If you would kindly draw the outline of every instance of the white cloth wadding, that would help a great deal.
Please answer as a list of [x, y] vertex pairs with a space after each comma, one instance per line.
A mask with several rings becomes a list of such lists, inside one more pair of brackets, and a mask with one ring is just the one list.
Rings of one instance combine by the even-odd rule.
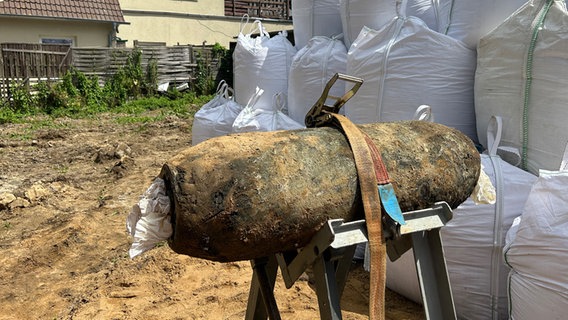
[[170, 221], [170, 200], [165, 191], [165, 184], [162, 178], [156, 178], [140, 199], [138, 203], [132, 207], [131, 211], [127, 218], [126, 226], [128, 232], [134, 239], [129, 252], [130, 257], [133, 258], [138, 255], [153, 248], [158, 243], [167, 239], [172, 235], [173, 231], [172, 225]]

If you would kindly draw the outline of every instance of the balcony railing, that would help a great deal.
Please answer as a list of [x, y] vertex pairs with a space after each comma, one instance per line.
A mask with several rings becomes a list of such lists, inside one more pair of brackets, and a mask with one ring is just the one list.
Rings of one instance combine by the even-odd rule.
[[283, 20], [291, 20], [291, 0], [225, 0], [225, 16], [243, 16], [245, 13], [254, 18], [265, 18]]

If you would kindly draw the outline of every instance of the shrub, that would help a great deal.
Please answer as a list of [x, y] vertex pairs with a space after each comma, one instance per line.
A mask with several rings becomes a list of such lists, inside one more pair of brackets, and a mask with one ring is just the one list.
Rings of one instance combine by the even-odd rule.
[[[68, 103], [69, 98], [69, 94], [67, 90], [60, 90], [57, 84], [51, 81], [44, 81], [39, 83], [34, 87], [37, 91], [34, 104], [38, 107], [39, 110], [48, 114], [51, 114], [54, 110], [66, 108]], [[65, 87], [62, 84], [61, 87]]]
[[32, 96], [29, 89], [28, 85], [24, 83], [20, 83], [13, 81], [10, 86], [10, 90], [11, 100], [9, 100], [9, 105], [14, 112], [24, 114], [28, 114], [34, 111], [33, 100]]
[[146, 95], [151, 96], [155, 95], [157, 93], [158, 83], [158, 69], [157, 60], [155, 59], [150, 59], [147, 66], [146, 70], [146, 74], [144, 86], [145, 91], [144, 89]]

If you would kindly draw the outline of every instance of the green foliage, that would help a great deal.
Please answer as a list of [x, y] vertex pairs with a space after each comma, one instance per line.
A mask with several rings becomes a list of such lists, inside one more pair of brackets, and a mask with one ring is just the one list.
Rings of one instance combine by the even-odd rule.
[[215, 89], [215, 81], [212, 77], [211, 69], [204, 58], [199, 54], [196, 60], [197, 67], [196, 70], [195, 83], [194, 81], [195, 91], [199, 94], [211, 94]]
[[212, 95], [202, 96], [197, 96], [192, 92], [184, 94], [180, 93], [174, 98], [171, 96], [149, 97], [131, 101], [113, 110], [114, 112], [132, 115], [139, 115], [148, 110], [167, 110], [170, 114], [174, 114], [180, 117], [185, 118], [193, 116], [200, 106], [201, 106], [214, 97]]
[[19, 123], [24, 117], [25, 116], [20, 113], [14, 112], [12, 109], [6, 106], [1, 106], [0, 109], [0, 125], [7, 123]]
[[59, 116], [78, 116], [100, 112], [106, 110], [106, 100], [103, 88], [100, 87], [98, 77], [94, 76], [87, 77], [86, 75], [72, 67], [65, 75], [60, 82], [46, 81], [40, 82], [34, 87], [36, 94], [34, 97], [34, 105], [42, 112], [50, 115]]
[[[73, 67], [58, 81], [42, 81], [30, 88], [24, 84], [16, 83], [11, 84], [10, 99], [0, 99], [0, 124], [20, 122], [28, 116], [38, 114], [45, 114], [52, 118], [63, 117], [90, 117], [102, 112], [112, 111], [112, 112], [138, 115], [148, 110], [163, 109], [162, 114], [158, 117], [174, 114], [180, 117], [191, 117], [197, 111], [198, 107], [211, 99], [211, 94], [216, 90], [216, 84], [212, 76], [212, 72], [205, 59], [198, 59], [198, 79], [193, 91], [189, 92], [180, 92], [175, 89], [168, 91], [166, 95], [157, 96], [158, 76], [158, 68], [156, 59], [150, 59], [146, 67], [142, 67], [142, 53], [139, 49], [135, 49], [127, 56], [124, 66], [118, 70], [104, 84], [97, 76], [88, 76]], [[141, 117], [131, 117], [120, 121], [131, 122], [147, 122], [152, 120]], [[214, 47], [213, 55], [220, 55], [227, 51], [221, 45]]]
[[217, 84], [219, 81], [224, 80], [231, 86], [233, 86], [233, 63], [232, 56], [230, 50], [224, 48], [220, 44], [216, 43], [213, 48], [213, 57], [219, 59], [219, 63], [216, 80]]
[[99, 80], [97, 76], [92, 76], [88, 77], [83, 73], [79, 71], [73, 68], [67, 74], [66, 76], [70, 76], [74, 87], [75, 87], [78, 94], [71, 97], [79, 98], [81, 106], [85, 106], [89, 109], [98, 109], [105, 104], [105, 99], [103, 90], [99, 84]]
[[125, 85], [128, 93], [128, 97], [137, 98], [141, 95], [141, 89], [144, 85], [144, 81], [145, 79], [141, 64], [142, 60], [142, 51], [136, 47], [127, 58], [126, 65], [122, 68], [118, 74], [124, 78], [122, 80]]
[[[57, 88], [58, 85], [56, 83], [49, 81], [45, 81], [37, 84], [36, 87], [37, 93], [35, 97], [35, 103], [44, 113], [50, 114], [57, 109], [62, 109], [66, 107], [69, 95], [67, 90], [62, 91]], [[65, 77], [60, 87], [64, 87], [68, 84], [64, 84], [66, 80], [70, 80]]]
[[13, 112], [25, 115], [32, 113], [34, 108], [32, 103], [33, 99], [28, 87], [26, 84], [13, 81], [10, 85], [10, 93], [12, 98], [9, 102], [9, 106]]
[[127, 58], [125, 66], [117, 71], [105, 84], [104, 91], [108, 108], [112, 109], [125, 103], [130, 99], [137, 99], [141, 97], [144, 92], [151, 92], [151, 96], [157, 89], [157, 62], [153, 61], [148, 64], [146, 75], [142, 68], [142, 52], [138, 49], [134, 49]]
[[64, 123], [54, 121], [54, 119], [50, 118], [37, 118], [39, 119], [34, 119], [30, 121], [28, 121], [30, 131], [33, 131], [41, 129], [63, 129], [68, 127], [68, 125]]
[[152, 96], [156, 94], [158, 86], [158, 69], [157, 60], [155, 59], [150, 59], [147, 66], [146, 71], [146, 75], [143, 89], [148, 96]]
[[196, 60], [197, 67], [196, 72], [196, 78], [194, 84], [195, 90], [198, 95], [209, 95], [215, 92], [217, 83], [220, 79], [213, 78], [213, 71], [211, 65], [211, 60], [215, 60], [219, 61], [219, 65], [224, 68], [227, 68], [226, 62], [228, 57], [230, 60], [230, 52], [218, 43], [216, 43], [212, 48], [210, 59], [198, 53]]
[[219, 58], [225, 55], [226, 52], [228, 52], [228, 50], [218, 43], [215, 43], [212, 48], [212, 52], [213, 58]]
[[[0, 129], [0, 139], [5, 138], [12, 140], [28, 141], [33, 139], [36, 135], [35, 133], [39, 130], [43, 130], [47, 129], [52, 130], [64, 129], [69, 127], [66, 122], [59, 121], [50, 116], [46, 116], [39, 115], [31, 117], [22, 117], [12, 118], [11, 123], [22, 123], [21, 129], [17, 132], [12, 133], [3, 135]], [[1, 115], [1, 109], [0, 111], [0, 119], [2, 119], [3, 115]]]
[[114, 108], [123, 104], [127, 101], [128, 95], [127, 81], [123, 71], [119, 70], [110, 80], [106, 82], [103, 89], [106, 100], [107, 105], [110, 109]]

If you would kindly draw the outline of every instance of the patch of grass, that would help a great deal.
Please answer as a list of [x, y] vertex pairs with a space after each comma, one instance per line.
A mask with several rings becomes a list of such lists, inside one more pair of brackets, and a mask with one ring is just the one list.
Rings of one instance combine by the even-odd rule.
[[141, 123], [143, 124], [139, 124], [136, 128], [133, 129], [134, 132], [139, 134], [144, 133], [149, 131], [149, 123]]
[[99, 208], [105, 206], [107, 201], [113, 198], [112, 197], [112, 196], [106, 194], [108, 188], [104, 187], [99, 191], [97, 199], [98, 199]]
[[28, 121], [30, 125], [29, 130], [34, 131], [42, 129], [59, 129], [68, 128], [67, 124], [61, 122], [57, 122], [54, 118], [50, 117], [46, 118]]
[[116, 266], [119, 262], [121, 259], [121, 257], [112, 257], [110, 260], [111, 265]]
[[43, 130], [47, 129], [54, 130], [68, 128], [68, 125], [65, 123], [57, 121], [51, 117], [45, 117], [34, 117], [22, 118], [20, 122], [25, 124], [19, 132], [7, 134], [6, 137], [11, 140], [27, 141], [35, 138], [37, 130]]
[[9, 138], [12, 140], [26, 141], [34, 139], [30, 132], [21, 132], [19, 133], [13, 133], [9, 134]]
[[155, 122], [160, 120], [162, 119], [158, 116], [149, 116], [125, 115], [127, 116], [123, 116], [116, 118], [116, 122], [119, 124], [129, 124], [148, 123]]
[[190, 112], [189, 106], [193, 104], [203, 104], [210, 100], [213, 96], [209, 95], [201, 96], [197, 96], [192, 92], [189, 93], [168, 95], [166, 96], [152, 97], [143, 98], [128, 102], [121, 106], [113, 109], [114, 112], [132, 114], [139, 114], [149, 110], [168, 109], [180, 114], [184, 114]]
[[69, 171], [69, 167], [64, 165], [57, 165], [53, 168], [60, 174], [64, 174], [68, 172]]
[[[174, 99], [168, 96], [142, 98], [125, 104], [112, 110], [114, 113], [127, 114], [116, 117], [116, 122], [120, 124], [135, 124], [140, 123], [145, 124], [164, 120], [169, 116], [174, 115], [180, 118], [185, 119], [192, 117], [201, 106], [212, 99], [213, 95], [201, 96], [197, 96], [192, 92], [185, 94], [180, 94]], [[146, 111], [160, 110], [159, 114], [151, 115], [144, 114]]]
[[8, 107], [9, 106], [0, 105], [0, 126], [1, 124], [12, 123], [24, 123], [27, 115], [26, 113], [17, 112]]

